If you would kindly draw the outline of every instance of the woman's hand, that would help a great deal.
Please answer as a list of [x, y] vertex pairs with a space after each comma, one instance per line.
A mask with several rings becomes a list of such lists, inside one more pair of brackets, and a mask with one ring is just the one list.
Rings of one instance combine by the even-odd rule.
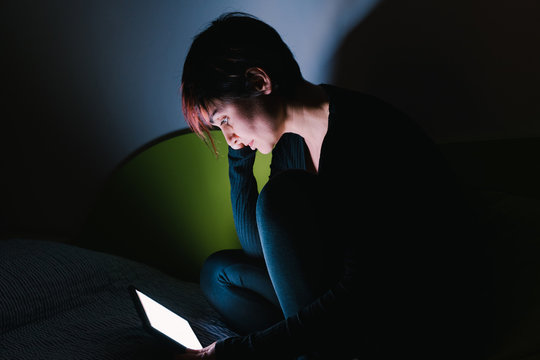
[[215, 342], [210, 345], [200, 350], [186, 349], [185, 353], [179, 354], [175, 356], [175, 360], [216, 360], [215, 349]]

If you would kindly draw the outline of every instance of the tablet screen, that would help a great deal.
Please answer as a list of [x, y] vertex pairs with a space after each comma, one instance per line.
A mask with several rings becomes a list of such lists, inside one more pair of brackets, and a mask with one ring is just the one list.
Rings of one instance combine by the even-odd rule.
[[152, 327], [167, 336], [184, 346], [193, 349], [203, 349], [195, 334], [187, 321], [162, 305], [136, 289], [135, 292], [140, 301], [149, 322]]

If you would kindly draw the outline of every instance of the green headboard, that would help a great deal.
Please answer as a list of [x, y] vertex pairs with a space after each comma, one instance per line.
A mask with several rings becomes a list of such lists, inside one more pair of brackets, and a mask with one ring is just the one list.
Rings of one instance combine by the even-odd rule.
[[[143, 262], [183, 279], [197, 281], [202, 263], [212, 253], [221, 249], [240, 248], [233, 223], [228, 175], [227, 145], [220, 131], [215, 131], [211, 133], [215, 141], [219, 154], [217, 158], [213, 151], [193, 133], [187, 132], [157, 142], [132, 156], [112, 174], [96, 202], [77, 245], [123, 256]], [[271, 156], [258, 153], [254, 171], [260, 190], [268, 178]]]

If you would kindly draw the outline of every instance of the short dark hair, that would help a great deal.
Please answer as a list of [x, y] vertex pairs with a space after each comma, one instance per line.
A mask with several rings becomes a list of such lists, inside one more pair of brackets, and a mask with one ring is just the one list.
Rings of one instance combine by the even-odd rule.
[[209, 137], [208, 106], [213, 100], [229, 101], [257, 96], [261, 94], [250, 87], [246, 77], [246, 70], [252, 67], [258, 67], [264, 70], [272, 81], [273, 92], [289, 98], [298, 83], [303, 80], [300, 69], [292, 53], [275, 29], [250, 14], [235, 12], [224, 14], [212, 22], [210, 26], [195, 37], [184, 63], [181, 88], [183, 112], [187, 122], [191, 129], [206, 141]]

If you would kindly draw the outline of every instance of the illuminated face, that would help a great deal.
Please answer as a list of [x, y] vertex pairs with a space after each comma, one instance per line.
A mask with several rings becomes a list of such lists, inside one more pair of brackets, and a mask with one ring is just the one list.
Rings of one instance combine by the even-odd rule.
[[256, 149], [260, 152], [264, 154], [270, 153], [282, 134], [282, 130], [283, 117], [274, 105], [267, 103], [257, 98], [241, 100], [232, 103], [214, 102], [215, 106], [209, 108], [209, 112], [211, 124], [220, 128], [229, 146], [234, 149], [238, 149], [248, 146], [252, 149]]

